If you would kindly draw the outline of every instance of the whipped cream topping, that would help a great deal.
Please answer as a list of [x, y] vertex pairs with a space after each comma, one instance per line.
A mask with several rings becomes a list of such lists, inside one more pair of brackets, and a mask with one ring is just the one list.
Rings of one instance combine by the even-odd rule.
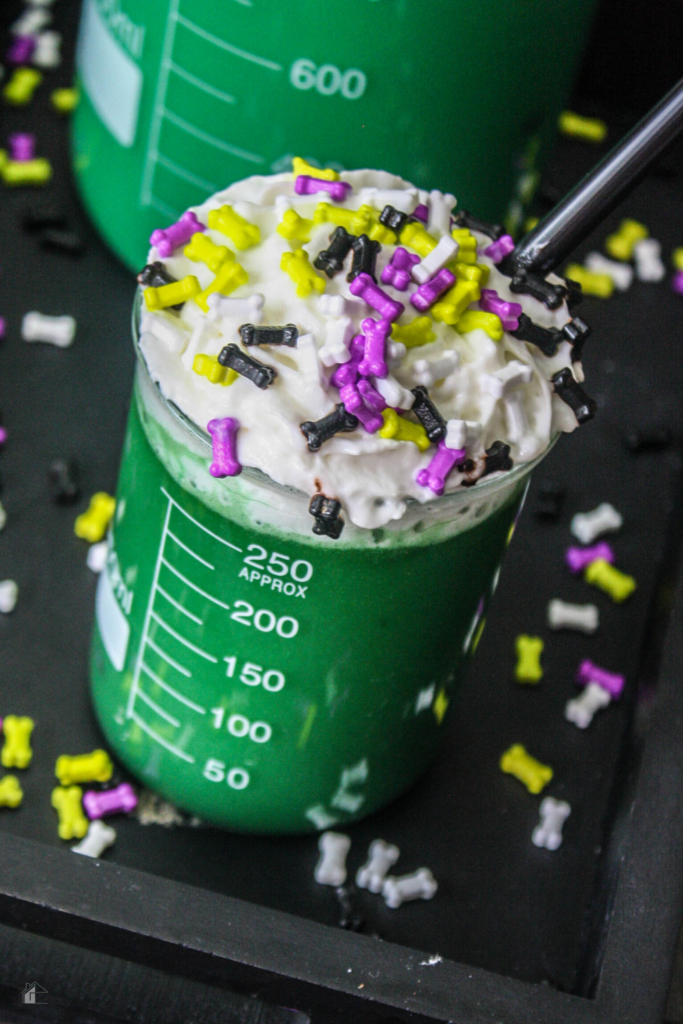
[[[414, 442], [381, 437], [362, 428], [335, 435], [311, 453], [300, 424], [327, 416], [342, 399], [330, 379], [345, 349], [367, 318], [381, 315], [352, 294], [347, 279], [353, 253], [346, 258], [343, 271], [330, 278], [316, 270], [326, 287], [321, 295], [315, 289], [305, 298], [296, 297], [296, 284], [281, 267], [282, 255], [302, 246], [312, 265], [337, 226], [329, 221], [312, 224], [309, 242], [289, 241], [276, 230], [288, 208], [313, 221], [319, 202], [355, 210], [365, 203], [379, 214], [386, 205], [410, 214], [420, 203], [429, 209], [428, 232], [438, 241], [449, 236], [452, 196], [421, 191], [397, 176], [371, 170], [341, 172], [340, 179], [352, 186], [343, 202], [333, 202], [328, 194], [296, 195], [294, 174], [252, 177], [228, 187], [192, 210], [201, 224], [208, 225], [208, 214], [226, 204], [260, 230], [260, 242], [240, 251], [219, 230], [207, 229], [205, 235], [218, 246], [229, 246], [249, 278], [229, 295], [240, 304], [212, 298], [207, 313], [191, 298], [178, 310], [143, 311], [139, 345], [151, 376], [163, 394], [204, 430], [209, 420], [231, 416], [238, 420], [237, 455], [241, 465], [258, 468], [278, 483], [312, 495], [318, 491], [339, 499], [353, 524], [371, 530], [403, 517], [409, 499], [422, 503], [435, 500], [431, 490], [415, 482], [419, 471], [428, 465], [438, 449], [433, 445], [422, 452]], [[422, 384], [448, 425], [447, 446], [466, 448], [468, 459], [477, 460], [496, 440], [509, 444], [515, 466], [533, 460], [546, 449], [554, 433], [576, 429], [575, 413], [554, 393], [550, 377], [569, 366], [578, 382], [583, 380], [582, 364], [571, 360], [571, 344], [563, 340], [552, 358], [506, 332], [496, 341], [480, 328], [463, 332], [432, 318], [433, 341], [409, 348], [388, 339], [388, 377], [369, 381], [400, 416], [416, 423], [410, 389]], [[276, 381], [263, 391], [243, 375], [225, 387], [192, 370], [196, 355], [217, 356], [227, 344], [237, 344], [244, 352], [277, 370]], [[483, 252], [492, 239], [472, 231], [477, 243], [477, 263], [491, 268], [485, 288], [494, 289], [502, 300], [521, 304], [525, 313], [539, 326], [562, 328], [571, 317], [565, 304], [553, 311], [531, 296], [511, 294], [508, 279]], [[249, 322], [266, 325], [296, 324], [299, 334], [296, 347], [274, 345], [242, 346], [239, 327]], [[380, 281], [398, 245], [382, 244], [375, 267], [378, 284], [387, 295], [406, 306], [396, 323], [402, 327], [422, 315], [409, 302], [418, 285], [412, 280], [404, 292]], [[194, 275], [204, 289], [213, 282], [216, 273], [202, 262], [190, 260], [180, 247], [164, 259], [153, 246], [148, 262], [161, 261], [174, 279]], [[448, 493], [469, 482], [466, 464], [452, 470], [445, 483]], [[230, 479], [215, 484], [230, 486]]]

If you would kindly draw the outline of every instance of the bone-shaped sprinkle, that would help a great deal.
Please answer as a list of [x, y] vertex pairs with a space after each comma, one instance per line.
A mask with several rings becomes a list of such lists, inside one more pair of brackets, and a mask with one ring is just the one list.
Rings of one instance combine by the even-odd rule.
[[239, 428], [239, 421], [231, 417], [225, 417], [218, 419], [212, 419], [207, 426], [207, 430], [212, 438], [213, 460], [209, 468], [210, 474], [214, 477], [219, 478], [240, 475], [242, 467], [237, 458], [236, 451], [236, 435]]

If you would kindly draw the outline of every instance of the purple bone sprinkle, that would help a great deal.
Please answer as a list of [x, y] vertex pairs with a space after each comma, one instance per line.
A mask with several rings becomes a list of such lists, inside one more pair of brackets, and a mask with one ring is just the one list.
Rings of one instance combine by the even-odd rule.
[[369, 381], [363, 379], [358, 382], [357, 387], [365, 405], [373, 412], [380, 413], [387, 407], [387, 403], [378, 391], [371, 385]]
[[615, 555], [613, 550], [609, 543], [602, 541], [590, 547], [582, 548], [574, 546], [567, 549], [565, 553], [565, 562], [572, 573], [577, 574], [583, 571], [589, 564], [598, 559], [602, 559], [613, 565], [615, 559]]
[[120, 785], [112, 789], [99, 792], [95, 791], [87, 791], [84, 795], [82, 801], [85, 811], [90, 819], [98, 819], [110, 814], [121, 813], [127, 813], [135, 809], [138, 799], [130, 783], [121, 783]]
[[444, 493], [446, 480], [451, 471], [457, 463], [462, 462], [467, 458], [466, 449], [450, 449], [446, 447], [445, 441], [443, 438], [438, 445], [438, 451], [432, 458], [428, 466], [420, 470], [416, 476], [416, 482], [421, 486], [429, 488], [438, 497]]
[[497, 240], [491, 243], [488, 247], [483, 250], [483, 254], [489, 258], [495, 263], [499, 263], [514, 250], [515, 246], [513, 239], [509, 234], [504, 234]]
[[236, 435], [239, 428], [239, 421], [231, 417], [227, 417], [220, 419], [212, 419], [206, 427], [212, 438], [213, 461], [209, 468], [210, 474], [215, 477], [235, 476], [241, 473], [242, 467], [236, 456]]
[[200, 223], [193, 211], [186, 211], [177, 222], [164, 229], [156, 229], [150, 237], [150, 244], [156, 247], [159, 254], [162, 258], [170, 257], [177, 248], [188, 243], [195, 232], [206, 232], [206, 227]]
[[340, 396], [346, 411], [356, 416], [370, 432], [374, 432], [381, 427], [382, 423], [377, 426], [368, 427], [368, 422], [374, 424], [374, 419], [371, 414], [377, 414], [387, 407], [383, 398], [372, 386], [367, 380], [361, 380], [356, 383], [345, 384], [340, 390]]
[[509, 302], [502, 300], [494, 289], [482, 289], [479, 305], [482, 310], [496, 315], [500, 318], [504, 330], [509, 331], [517, 330], [519, 326], [519, 317], [523, 311], [522, 305], [515, 302]]
[[444, 267], [432, 278], [420, 286], [413, 294], [410, 299], [410, 303], [420, 312], [425, 312], [436, 302], [438, 298], [452, 286], [456, 280], [451, 271]]
[[0, 446], [4, 445], [7, 441], [8, 435], [7, 429], [3, 426], [0, 426]]
[[6, 330], [6, 321], [4, 317], [0, 316], [0, 339], [4, 338]]
[[429, 218], [429, 211], [427, 206], [423, 204], [419, 204], [413, 212], [412, 216], [416, 219], [421, 220], [423, 223], [427, 223]]
[[382, 417], [373, 412], [364, 405], [361, 395], [355, 384], [347, 384], [340, 389], [340, 396], [347, 412], [352, 413], [360, 422], [368, 433], [375, 433], [382, 427], [384, 422]]
[[32, 133], [26, 133], [21, 132], [9, 134], [8, 141], [12, 160], [18, 162], [26, 162], [34, 159], [36, 143], [36, 136]]
[[625, 684], [625, 676], [610, 672], [598, 666], [588, 659], [584, 659], [577, 669], [576, 684], [586, 686], [593, 682], [606, 690], [614, 699], [618, 699], [622, 692]]
[[13, 66], [26, 64], [31, 60], [37, 44], [34, 36], [27, 35], [25, 36], [17, 36], [6, 53], [6, 62]]
[[384, 426], [384, 422], [383, 417], [372, 412], [363, 405], [361, 405], [354, 414], [368, 433], [375, 433]]
[[404, 304], [393, 300], [380, 288], [373, 281], [369, 274], [363, 272], [352, 281], [349, 287], [351, 294], [361, 299], [377, 311], [383, 319], [392, 322], [398, 318], [404, 310]]
[[335, 201], [341, 202], [345, 200], [349, 192], [352, 191], [352, 186], [348, 183], [340, 181], [330, 181], [316, 178], [306, 175], [300, 175], [296, 178], [295, 185], [295, 192], [299, 195], [312, 195], [321, 192], [327, 192], [331, 197]]
[[362, 397], [355, 382], [341, 386], [340, 391], [340, 397], [346, 411], [355, 415], [356, 410], [363, 405]]
[[405, 291], [411, 279], [410, 273], [412, 266], [420, 262], [420, 257], [416, 254], [411, 253], [403, 247], [398, 247], [395, 251], [389, 264], [386, 265], [381, 275], [382, 283], [393, 286], [396, 290]]
[[365, 337], [364, 357], [357, 370], [361, 376], [373, 376], [381, 378], [386, 377], [388, 373], [388, 368], [386, 362], [386, 342], [392, 328], [392, 324], [388, 320], [384, 319], [377, 321], [372, 318], [366, 318], [360, 323]]
[[683, 295], [683, 270], [676, 273], [672, 279], [671, 285], [673, 290], [679, 294]]
[[355, 384], [359, 376], [358, 368], [364, 356], [365, 344], [364, 335], [360, 334], [354, 337], [349, 346], [351, 354], [351, 359], [345, 363], [338, 366], [333, 373], [330, 379], [332, 385], [340, 389], [346, 385]]

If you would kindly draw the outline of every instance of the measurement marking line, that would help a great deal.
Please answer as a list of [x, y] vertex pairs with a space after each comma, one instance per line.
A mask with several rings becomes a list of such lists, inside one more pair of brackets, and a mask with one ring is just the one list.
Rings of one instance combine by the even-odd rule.
[[214, 539], [240, 553], [242, 553], [242, 549], [228, 541], [215, 534], [194, 518], [174, 500], [162, 485], [161, 491], [175, 507], [181, 513], [195, 525]]
[[174, 630], [154, 611], [152, 610], [150, 614], [151, 618], [161, 626], [167, 632], [181, 643], [199, 655], [212, 663], [217, 664], [218, 660], [217, 658], [209, 654], [187, 640], [180, 634]]
[[164, 106], [163, 116], [182, 130], [221, 150], [246, 161], [258, 164], [266, 163], [264, 157], [237, 147], [227, 142], [198, 128], [177, 115]]
[[206, 714], [206, 709], [194, 702], [177, 691], [148, 667], [143, 660], [140, 668], [158, 685], [176, 699], [197, 712], [201, 714]]
[[166, 169], [171, 173], [195, 185], [208, 193], [219, 191], [216, 185], [192, 173], [185, 168], [166, 157], [162, 154], [157, 154], [157, 163]]
[[194, 558], [206, 567], [212, 570], [216, 567], [197, 554], [183, 542], [169, 529], [167, 531], [167, 535], [174, 541], [184, 550]]
[[145, 642], [150, 647], [165, 661], [186, 677], [191, 678], [191, 672], [175, 661], [154, 642], [150, 637], [146, 637]]
[[282, 71], [282, 65], [239, 48], [223, 40], [202, 28], [182, 15], [175, 13], [175, 20], [186, 28], [200, 37], [222, 49], [234, 55], [262, 66], [275, 71]]
[[[153, 578], [146, 609], [141, 641], [137, 653], [133, 679], [126, 709], [126, 716], [131, 717], [133, 713], [143, 655], [144, 646], [148, 639], [149, 623], [153, 605], [156, 585], [158, 580], [166, 537], [167, 530], [173, 506], [169, 500], [164, 518], [158, 552], [155, 565]], [[188, 671], [176, 665], [182, 673]]]
[[235, 97], [213, 86], [171, 61], [169, 61], [169, 70], [189, 83], [209, 94], [229, 104], [234, 104], [238, 102]]
[[203, 620], [191, 613], [186, 609], [162, 588], [160, 584], [157, 584], [157, 591], [167, 600], [182, 613], [199, 625], [204, 626]]
[[174, 223], [180, 216], [180, 212], [163, 201], [152, 195], [149, 200], [148, 205], [157, 210]]
[[172, 753], [191, 764], [195, 763], [195, 758], [175, 746], [166, 740], [147, 724], [137, 713], [133, 711], [130, 716], [149, 736], [155, 740]]
[[176, 727], [180, 727], [181, 723], [175, 718], [164, 710], [143, 691], [138, 686], [137, 696], [143, 700], [150, 707], [170, 724]]
[[145, 159], [145, 164], [140, 197], [141, 205], [153, 205], [158, 208], [152, 201], [153, 197], [153, 182], [163, 118], [163, 111], [168, 84], [170, 70], [169, 66], [174, 44], [178, 11], [180, 0], [169, 0], [169, 6], [162, 52], [162, 58], [156, 88], [154, 102], [154, 110]]
[[223, 602], [203, 590], [183, 575], [173, 566], [166, 560], [162, 559], [162, 564], [173, 573], [185, 584], [210, 601], [226, 610], [230, 610], [230, 605]]

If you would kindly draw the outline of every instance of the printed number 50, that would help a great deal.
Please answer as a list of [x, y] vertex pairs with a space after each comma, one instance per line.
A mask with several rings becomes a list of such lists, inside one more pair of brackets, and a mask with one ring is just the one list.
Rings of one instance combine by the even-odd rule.
[[232, 768], [226, 771], [226, 764], [218, 759], [209, 758], [204, 766], [203, 775], [207, 780], [214, 782], [221, 782], [226, 781], [231, 788], [238, 790], [244, 789], [249, 785], [250, 779], [249, 773], [245, 769], [239, 768]]
[[331, 96], [338, 92], [346, 99], [351, 100], [359, 99], [365, 92], [367, 81], [366, 75], [360, 70], [354, 67], [342, 73], [335, 65], [327, 63], [318, 67], [311, 59], [301, 58], [291, 66], [289, 78], [292, 85], [299, 90], [307, 90], [314, 89], [323, 96]]

